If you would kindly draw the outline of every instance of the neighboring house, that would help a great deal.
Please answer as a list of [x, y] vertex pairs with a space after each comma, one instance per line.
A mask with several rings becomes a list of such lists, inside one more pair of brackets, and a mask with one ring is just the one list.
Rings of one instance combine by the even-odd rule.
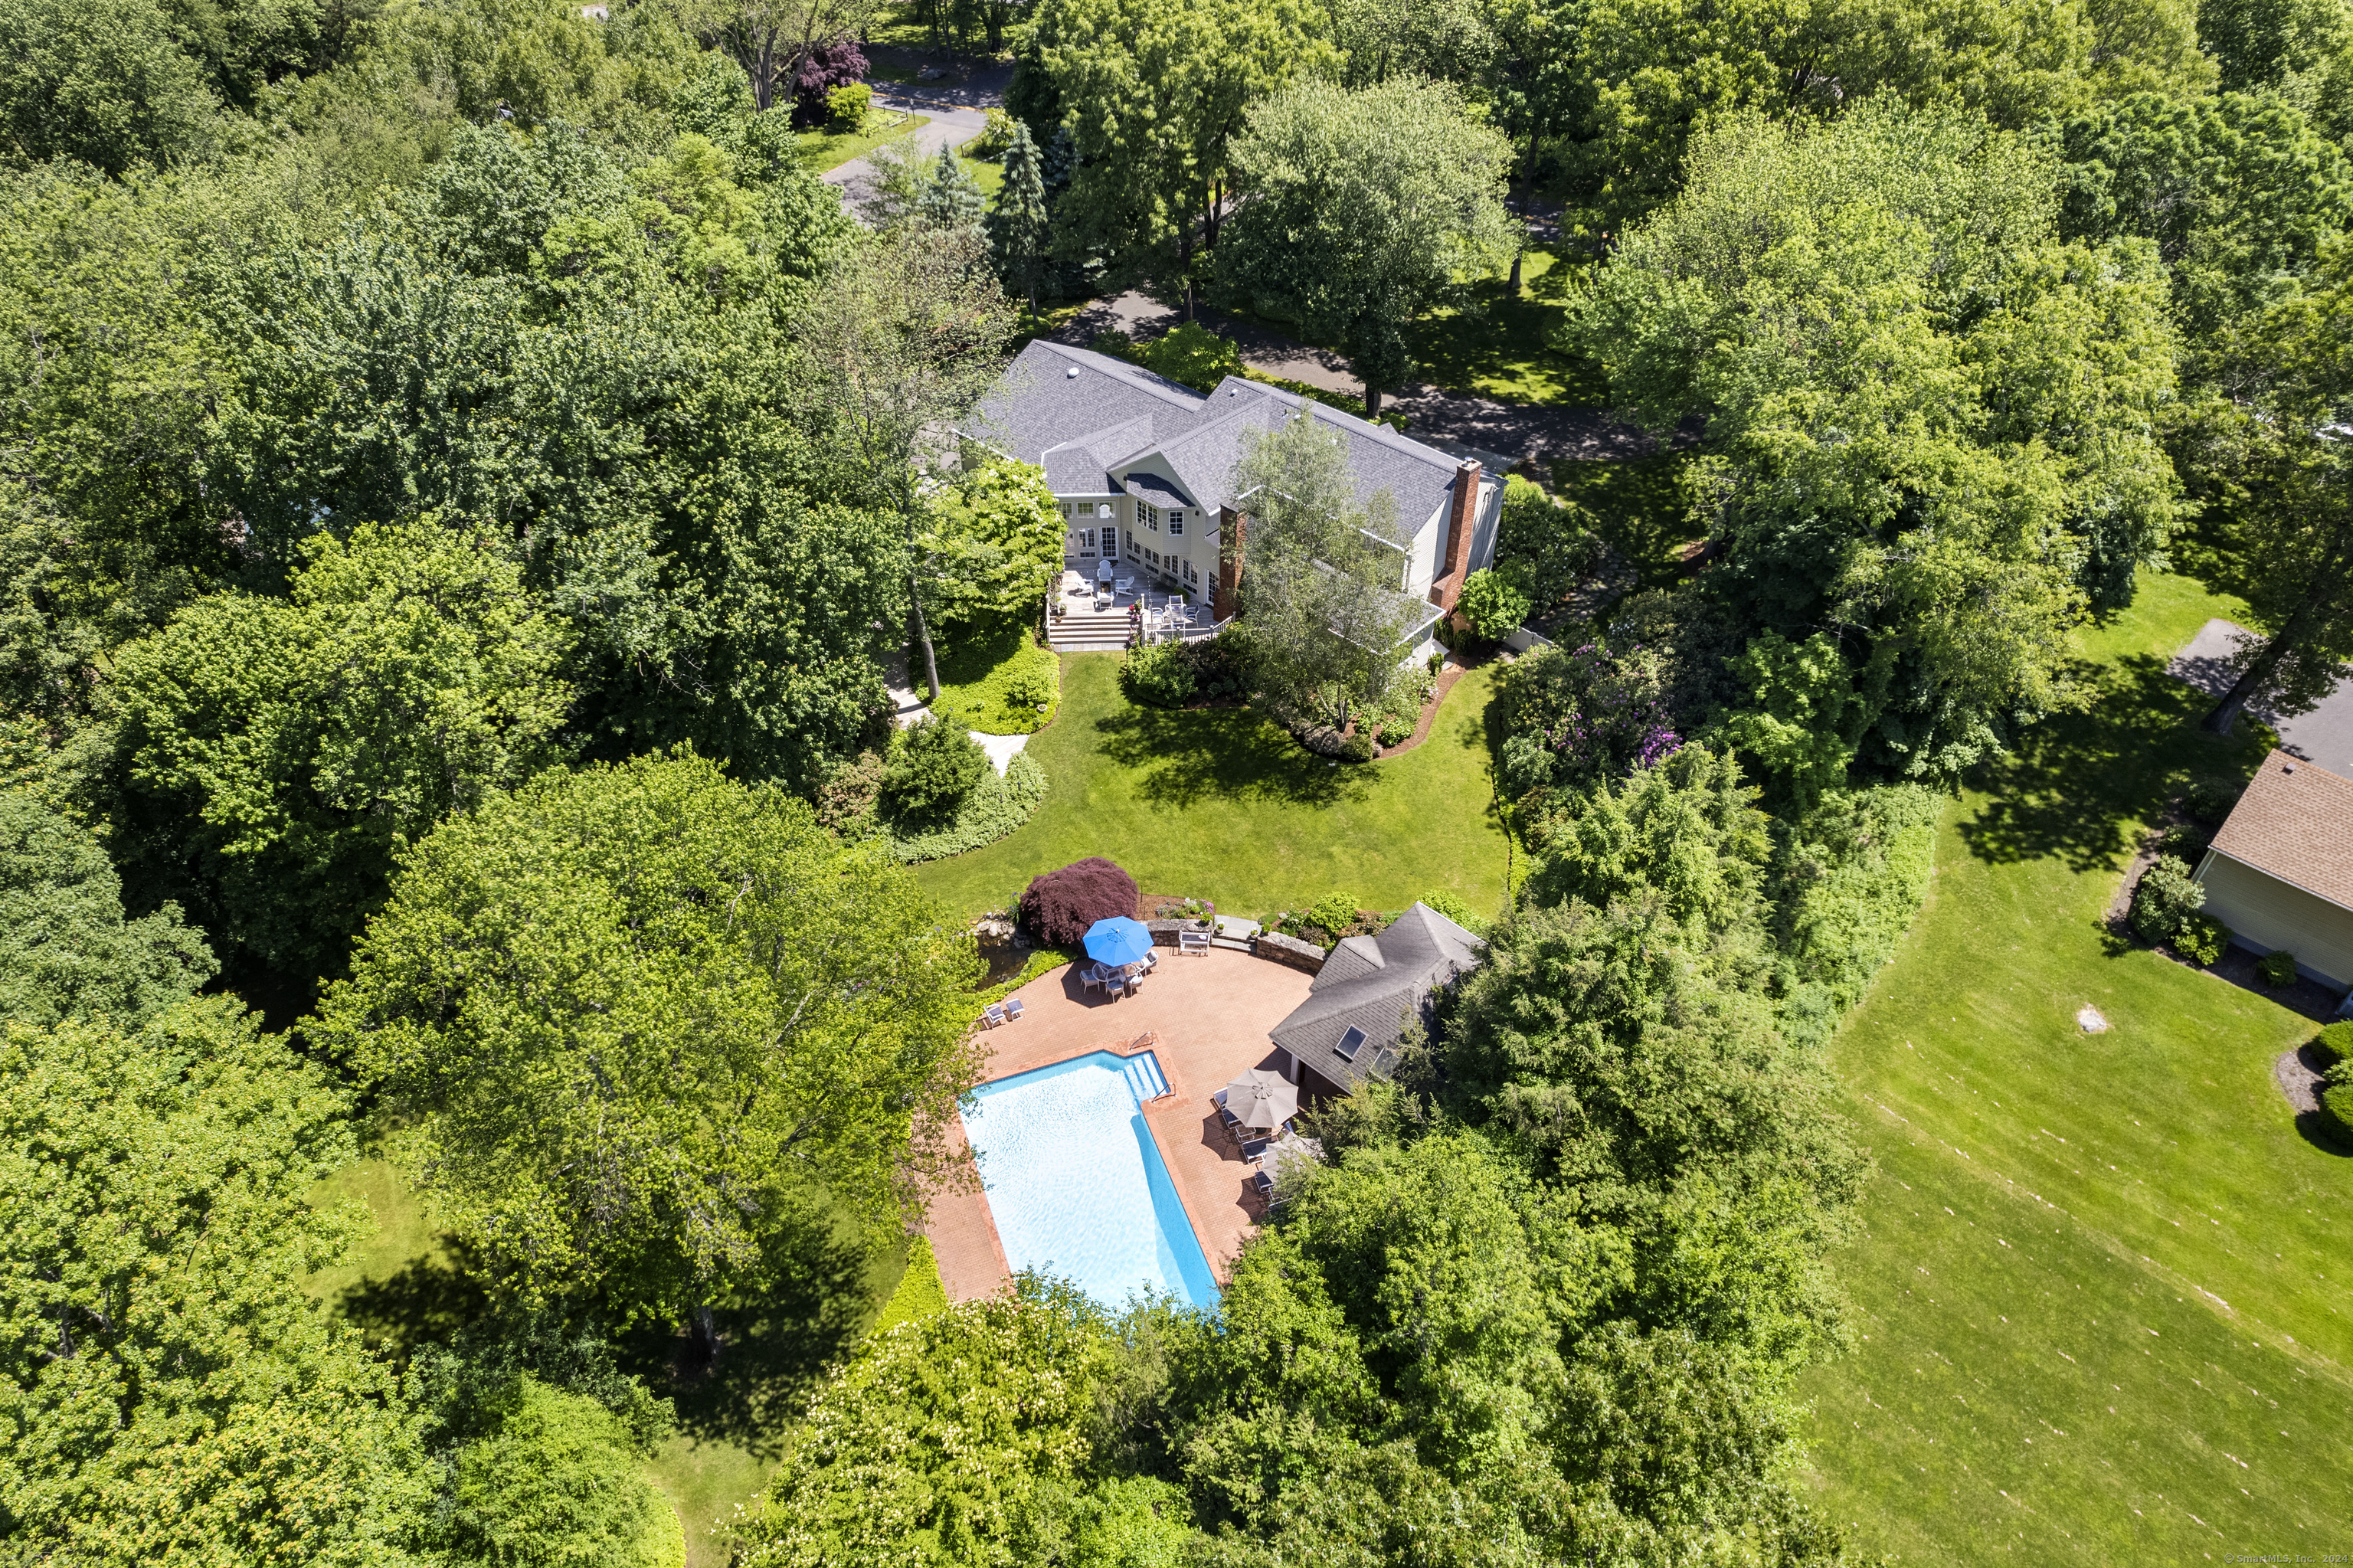
[[2238, 801], [2195, 874], [2207, 894], [2205, 911], [2229, 927], [2238, 943], [2261, 954], [2285, 948], [2306, 975], [2340, 989], [2353, 986], [2353, 781], [2274, 749]]
[[1369, 1075], [1387, 1077], [1394, 1065], [1397, 1047], [1409, 1014], [1425, 1021], [1433, 991], [1480, 963], [1483, 944], [1472, 933], [1419, 902], [1379, 935], [1345, 938], [1335, 947], [1311, 985], [1309, 997], [1270, 1033], [1271, 1038], [1291, 1058], [1290, 1077], [1303, 1087], [1327, 1093], [1345, 1091]]
[[1025, 347], [958, 435], [1042, 468], [1066, 520], [1065, 565], [1092, 576], [1104, 560], [1157, 588], [1184, 591], [1222, 620], [1232, 615], [1239, 580], [1227, 546], [1239, 536], [1248, 509], [1229, 492], [1248, 432], [1271, 430], [1304, 410], [1345, 438], [1360, 504], [1385, 490], [1395, 502], [1398, 524], [1397, 589], [1428, 609], [1409, 640], [1419, 654], [1430, 652], [1429, 629], [1456, 603], [1465, 576], [1492, 563], [1503, 480], [1381, 426], [1261, 384], [1229, 377], [1207, 396], [1120, 359], [1036, 340]]

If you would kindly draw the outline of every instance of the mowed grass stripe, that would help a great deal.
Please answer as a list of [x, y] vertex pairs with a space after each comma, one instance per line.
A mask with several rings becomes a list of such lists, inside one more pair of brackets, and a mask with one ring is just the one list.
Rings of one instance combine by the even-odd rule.
[[[2281, 1006], [2113, 938], [2102, 917], [2138, 833], [2189, 773], [2251, 768], [2261, 737], [2226, 746], [2198, 732], [2196, 700], [2163, 673], [2163, 660], [2209, 616], [2231, 610], [2182, 578], [2153, 577], [2136, 609], [2092, 640], [2098, 694], [2085, 713], [2052, 724], [1946, 814], [1930, 905], [1832, 1051], [1881, 1169], [1862, 1205], [1863, 1238], [1839, 1258], [1861, 1336], [1851, 1357], [1812, 1374], [1814, 1466], [1831, 1511], [1857, 1524], [1862, 1542], [1914, 1562], [2201, 1560], [2238, 1552], [2338, 1551], [2353, 1501], [2347, 1413], [2353, 1405], [2353, 1317], [2346, 1309], [2343, 1247], [2353, 1162], [2300, 1138], [2269, 1073], [2273, 1059], [2313, 1027]], [[2073, 1017], [2089, 1003], [2113, 1026], [2086, 1035]]]
[[1813, 1458], [1823, 1504], [1857, 1528], [1861, 1543], [1909, 1563], [2200, 1562], [2234, 1552], [2320, 1552], [2336, 1545], [2353, 1510], [2353, 1473], [2345, 1462], [2346, 1383], [2116, 1251], [2099, 1232], [1960, 1165], [1957, 1154], [1883, 1131], [1872, 1139], [1881, 1166], [1864, 1213], [1867, 1237], [1844, 1259], [1856, 1300], [1854, 1351], [1814, 1381]]

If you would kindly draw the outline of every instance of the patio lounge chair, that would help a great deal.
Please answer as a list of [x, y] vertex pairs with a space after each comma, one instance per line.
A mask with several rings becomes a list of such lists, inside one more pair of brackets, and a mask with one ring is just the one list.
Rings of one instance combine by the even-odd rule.
[[1262, 1159], [1275, 1139], [1271, 1137], [1243, 1140], [1240, 1147], [1241, 1157], [1245, 1162], [1256, 1164]]
[[1008, 1022], [1018, 1020], [1023, 1014], [1023, 1004], [1018, 998], [1008, 998], [1004, 1003], [1005, 1016]]
[[1271, 1175], [1262, 1168], [1252, 1171], [1246, 1181], [1246, 1187], [1263, 1199], [1271, 1199], [1275, 1185]]
[[985, 1027], [993, 1028], [1002, 1025], [1007, 1020], [1007, 1015], [1002, 1004], [993, 1002], [987, 1005], [984, 1011], [983, 1021]]

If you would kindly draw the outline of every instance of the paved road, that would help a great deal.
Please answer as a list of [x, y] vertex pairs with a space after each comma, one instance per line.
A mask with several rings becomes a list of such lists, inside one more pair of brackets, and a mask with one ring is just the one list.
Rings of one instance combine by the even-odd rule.
[[[2353, 680], [2341, 684], [2311, 713], [2283, 718], [2253, 704], [2248, 710], [2277, 730], [2283, 748], [2328, 771], [2353, 779]], [[2170, 666], [2175, 675], [2218, 698], [2232, 683], [2227, 663], [2242, 641], [2254, 634], [2225, 620], [2210, 620], [2175, 658]]]
[[[909, 111], [929, 116], [929, 122], [917, 128], [906, 141], [910, 151], [926, 158], [934, 156], [942, 146], [960, 146], [979, 134], [986, 125], [984, 111], [916, 98], [893, 87], [877, 91], [874, 101], [879, 110]], [[872, 193], [877, 172], [868, 157], [859, 157], [822, 174], [820, 180], [841, 188], [845, 205], [853, 216], [859, 214]]]
[[[1659, 449], [1658, 440], [1597, 409], [1514, 403], [1417, 383], [1391, 394], [1385, 406], [1409, 418], [1409, 435], [1461, 454], [1517, 461], [1613, 460], [1648, 455]], [[931, 157], [943, 145], [962, 145], [983, 130], [987, 108], [1001, 106], [1012, 67], [959, 59], [942, 62], [927, 52], [875, 47], [870, 57], [900, 71], [934, 73], [912, 85], [877, 84], [877, 102], [932, 116], [913, 138], [915, 151]], [[1257, 370], [1361, 399], [1363, 387], [1339, 355], [1288, 339], [1256, 323], [1201, 306], [1195, 312], [1201, 323], [1235, 342], [1245, 363]], [[1177, 324], [1181, 313], [1142, 293], [1133, 292], [1096, 302], [1053, 336], [1082, 347], [1099, 332], [1115, 326], [1135, 338], [1154, 337]], [[850, 211], [860, 210], [875, 174], [863, 157], [827, 173], [822, 179], [843, 188]], [[1556, 238], [1557, 204], [1536, 203], [1526, 216], [1538, 238]]]

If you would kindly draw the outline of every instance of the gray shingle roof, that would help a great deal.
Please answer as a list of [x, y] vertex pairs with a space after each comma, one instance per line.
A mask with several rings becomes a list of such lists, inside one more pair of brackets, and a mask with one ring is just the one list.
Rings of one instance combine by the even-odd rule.
[[1155, 504], [1166, 507], [1190, 506], [1198, 503], [1165, 479], [1148, 471], [1132, 472], [1125, 481], [1126, 491], [1131, 495]]
[[1165, 440], [1159, 450], [1188, 487], [1227, 500], [1231, 471], [1242, 454], [1246, 430], [1272, 430], [1304, 408], [1317, 423], [1345, 437], [1359, 505], [1368, 504], [1375, 493], [1386, 489], [1395, 500], [1401, 534], [1409, 540], [1441, 517], [1458, 467], [1457, 461], [1399, 434], [1312, 399], [1258, 383], [1229, 377], [1212, 393], [1209, 414], [1184, 434]]
[[[1346, 938], [1335, 948], [1311, 986], [1309, 997], [1270, 1033], [1274, 1043], [1329, 1081], [1345, 1088], [1372, 1073], [1386, 1073], [1408, 1014], [1425, 1011], [1431, 991], [1478, 964], [1482, 945], [1473, 934], [1419, 902], [1378, 936]], [[1352, 1027], [1366, 1036], [1350, 1058], [1341, 1058], [1336, 1048]]]
[[1209, 397], [1133, 365], [1089, 351], [1039, 340], [1024, 346], [995, 389], [959, 429], [961, 433], [1045, 468], [1050, 487], [1063, 493], [1113, 493], [1105, 472], [1155, 450], [1165, 458], [1192, 504], [1209, 509], [1232, 499], [1230, 481], [1249, 432], [1272, 429], [1304, 408], [1316, 421], [1345, 437], [1360, 505], [1385, 489], [1396, 501], [1400, 531], [1409, 539], [1442, 518], [1458, 464], [1453, 459], [1391, 430], [1310, 399], [1258, 383], [1229, 376]]
[[[1084, 350], [1038, 340], [1023, 347], [991, 393], [959, 428], [962, 434], [987, 442], [1022, 461], [1037, 463], [1047, 450], [1073, 443], [1094, 450], [1105, 467], [1191, 425], [1208, 400], [1191, 389], [1128, 363]], [[1117, 450], [1106, 450], [1100, 438], [1113, 430], [1126, 431]]]

